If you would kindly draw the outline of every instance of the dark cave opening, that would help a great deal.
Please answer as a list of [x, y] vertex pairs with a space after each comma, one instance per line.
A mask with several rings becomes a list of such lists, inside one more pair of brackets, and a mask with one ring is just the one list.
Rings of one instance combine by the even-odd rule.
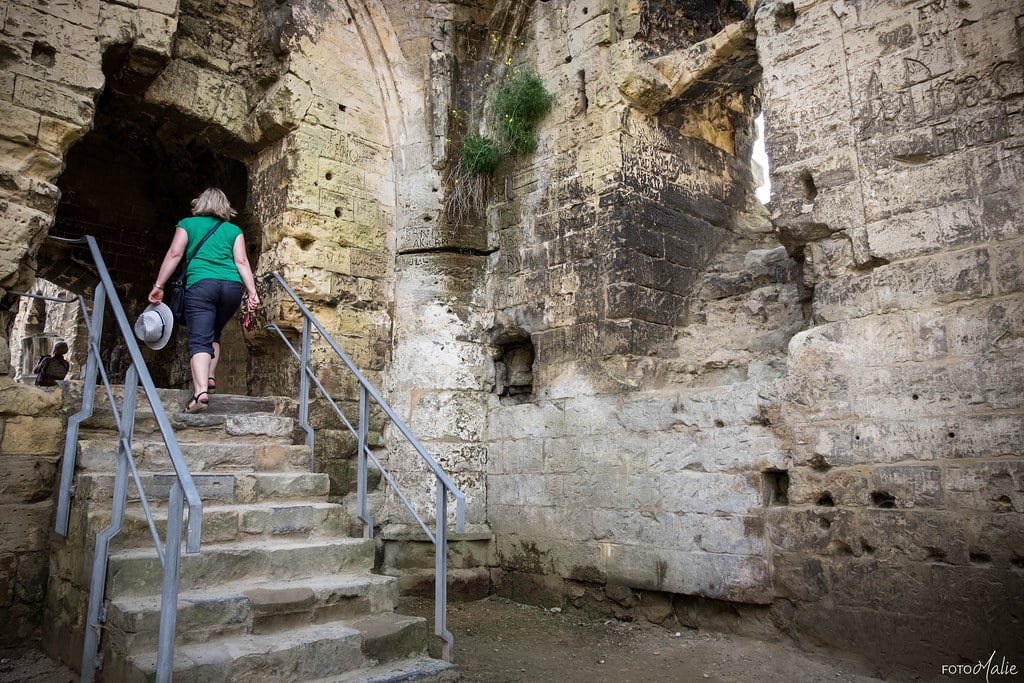
[[[57, 182], [61, 194], [51, 235], [72, 238], [94, 235], [131, 322], [148, 303], [146, 299], [179, 219], [190, 216], [190, 201], [208, 186], [221, 187], [239, 214], [233, 221], [243, 229], [252, 263], [260, 253], [259, 233], [247, 208], [248, 181], [246, 164], [228, 155], [204, 137], [201, 125], [172, 110], [147, 105], [140, 97], [149, 81], [128, 67], [129, 53], [123, 46], [109, 50], [103, 62], [108, 84], [98, 102], [93, 129], [68, 151], [65, 170]], [[82, 247], [69, 251], [50, 246], [40, 252], [38, 276], [75, 292], [91, 294], [83, 284], [96, 281], [82, 270], [93, 271], [91, 259]], [[183, 331], [179, 330], [165, 350], [146, 353], [150, 371], [159, 387], [182, 387], [189, 381]], [[246, 347], [238, 326], [231, 322], [222, 339], [223, 372], [228, 390], [245, 392]], [[113, 381], [120, 381], [129, 362], [122, 341], [108, 320], [103, 341], [103, 354]]]

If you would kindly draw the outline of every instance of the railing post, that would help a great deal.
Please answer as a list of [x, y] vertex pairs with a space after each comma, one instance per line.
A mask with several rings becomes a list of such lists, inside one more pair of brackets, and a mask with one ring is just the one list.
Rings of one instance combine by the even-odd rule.
[[55, 527], [55, 532], [62, 536], [67, 536], [69, 524], [71, 501], [71, 494], [77, 457], [78, 437], [81, 422], [91, 416], [93, 412], [98, 370], [99, 354], [107, 292], [101, 282], [97, 285], [93, 299], [93, 309], [88, 325], [88, 353], [83, 378], [82, 403], [80, 410], [68, 419], [63, 455]]
[[168, 506], [163, 573], [158, 641], [156, 683], [169, 683], [172, 675], [174, 652], [181, 553], [181, 540], [183, 525], [183, 493], [180, 480], [175, 479], [170, 492]]
[[311, 323], [308, 317], [303, 316], [303, 327], [301, 345], [300, 372], [299, 405], [298, 417], [300, 426], [306, 433], [305, 443], [309, 451], [309, 471], [314, 473], [315, 467], [313, 445], [314, 447], [314, 434], [309, 422], [309, 394], [310, 382], [309, 378], [311, 350]]
[[443, 640], [442, 653], [442, 658], [447, 661], [452, 661], [452, 651], [453, 635], [447, 628], [447, 613], [446, 609], [447, 595], [447, 490], [442, 480], [437, 476], [436, 481], [436, 521], [435, 544], [435, 634]]
[[[286, 346], [300, 364], [300, 389], [299, 422], [307, 434], [307, 443], [312, 454], [312, 430], [308, 423], [309, 381], [314, 383], [343, 424], [357, 438], [358, 448], [357, 460], [358, 514], [364, 525], [364, 535], [372, 539], [373, 523], [367, 503], [367, 467], [371, 462], [408, 510], [427, 536], [435, 545], [435, 634], [443, 640], [443, 657], [451, 660], [453, 635], [447, 628], [447, 496], [449, 492], [455, 497], [457, 530], [463, 532], [465, 524], [465, 496], [450, 477], [426, 451], [373, 385], [366, 379], [338, 344], [280, 275], [272, 274], [267, 277], [276, 281], [298, 308], [303, 317], [303, 335], [301, 353], [297, 350], [277, 325], [272, 324], [267, 327], [277, 332]], [[436, 479], [436, 528], [433, 533], [398, 484], [367, 446], [369, 412], [371, 399], [433, 472]], [[309, 368], [311, 327], [315, 327], [325, 344], [333, 350], [359, 383], [359, 415], [358, 426], [354, 427], [335, 402], [327, 390]]]
[[81, 683], [92, 683], [96, 670], [96, 659], [99, 647], [101, 623], [106, 619], [102, 616], [109, 551], [109, 541], [121, 531], [126, 503], [129, 465], [128, 459], [132, 457], [131, 445], [138, 381], [137, 370], [133, 363], [126, 374], [119, 433], [116, 467], [110, 524], [97, 535], [94, 554], [84, 639], [81, 670]]
[[[98, 270], [99, 278], [91, 318], [85, 310], [84, 299], [79, 297], [80, 304], [89, 319], [89, 348], [83, 393], [83, 409], [72, 418], [65, 447], [61, 487], [61, 511], [56, 524], [58, 532], [67, 533], [71, 483], [74, 473], [79, 423], [92, 414], [97, 373], [101, 375], [114, 413], [117, 417], [119, 435], [110, 524], [96, 535], [83, 647], [81, 681], [90, 683], [95, 679], [101, 625], [106, 619], [103, 608], [110, 542], [123, 528], [129, 474], [134, 477], [157, 549], [157, 556], [163, 567], [163, 584], [158, 644], [157, 681], [170, 682], [173, 661], [184, 502], [188, 502], [189, 518], [186, 548], [189, 553], [199, 552], [202, 529], [202, 502], [171, 424], [146, 365], [95, 239], [88, 235], [78, 240], [51, 238], [64, 243], [87, 245]], [[151, 405], [176, 475], [169, 497], [165, 547], [162, 549], [132, 456], [132, 443], [139, 382]], [[105, 305], [109, 305], [116, 329], [120, 331], [132, 361], [125, 379], [122, 410], [118, 413], [109, 379], [99, 356], [99, 351]], [[305, 346], [308, 360], [309, 328], [307, 323]]]
[[366, 387], [360, 383], [359, 401], [358, 440], [357, 475], [357, 486], [359, 517], [364, 522], [364, 538], [373, 539], [373, 520], [369, 512], [367, 496], [368, 482], [368, 471], [366, 454], [369, 418], [369, 406], [368, 393]]
[[[131, 445], [133, 441], [138, 389], [138, 370], [134, 362], [128, 369], [125, 376], [122, 402], [121, 421], [119, 428], [119, 439]], [[130, 449], [127, 457], [132, 457]]]

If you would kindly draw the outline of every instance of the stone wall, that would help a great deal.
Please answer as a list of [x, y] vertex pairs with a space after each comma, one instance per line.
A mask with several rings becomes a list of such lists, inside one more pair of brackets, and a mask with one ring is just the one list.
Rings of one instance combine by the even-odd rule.
[[[9, 290], [26, 291], [33, 285], [37, 251], [52, 222], [60, 195], [54, 182], [62, 170], [65, 152], [90, 128], [95, 98], [103, 85], [102, 57], [106, 48], [117, 43], [132, 44], [132, 54], [141, 61], [168, 53], [173, 26], [174, 3], [147, 2], [142, 8], [88, 0], [78, 3], [8, 2], [0, 10], [0, 225], [0, 295]], [[3, 439], [0, 443], [0, 479], [8, 483], [0, 495], [3, 569], [0, 573], [0, 603], [5, 624], [3, 642], [21, 642], [39, 637], [48, 564], [47, 551], [53, 504], [51, 495], [61, 441], [60, 391], [46, 391], [13, 383], [9, 376], [8, 336], [17, 300], [7, 297], [0, 311], [0, 390], [2, 394]]]
[[[491, 397], [487, 418], [487, 518], [495, 531], [498, 560], [504, 570], [500, 590], [517, 598], [560, 602], [589, 585], [617, 594], [635, 589], [760, 604], [772, 601], [768, 550], [764, 538], [764, 513], [769, 496], [763, 471], [785, 468], [787, 456], [765, 418], [789, 337], [804, 326], [799, 267], [773, 239], [767, 215], [753, 199], [750, 163], [757, 69], [744, 9], [701, 8], [716, 19], [669, 48], [654, 25], [675, 12], [671, 3], [565, 3], [537, 4], [518, 66], [536, 70], [558, 97], [554, 111], [544, 120], [538, 154], [513, 165], [499, 181], [506, 190], [495, 197], [490, 226], [497, 236], [489, 279], [495, 339], [510, 329], [523, 332], [535, 347], [530, 395]], [[704, 77], [683, 88], [673, 74], [698, 71]], [[733, 26], [726, 41], [712, 33], [724, 24]]]
[[[381, 94], [381, 74], [361, 46], [366, 32], [372, 30], [371, 18], [339, 8], [327, 10], [313, 1], [292, 7], [294, 29], [290, 44], [289, 70], [270, 93], [280, 109], [272, 113], [292, 129], [252, 165], [250, 194], [253, 211], [264, 217], [264, 249], [259, 269], [280, 272], [328, 329], [337, 335], [355, 363], [376, 378], [389, 354], [385, 343], [390, 331], [389, 301], [393, 266], [391, 258], [395, 200], [389, 115]], [[249, 370], [257, 390], [296, 391], [298, 374], [276, 336], [260, 339], [255, 352], [263, 359]], [[336, 399], [355, 399], [355, 386], [341, 364], [320, 340], [315, 342], [314, 363]], [[301, 330], [301, 319], [281, 298], [271, 291], [267, 314], [288, 329]]]
[[[405, 74], [424, 74], [401, 86], [404, 110], [404, 142], [396, 172], [399, 207], [396, 224], [396, 250], [392, 352], [386, 378], [390, 401], [430, 452], [466, 494], [470, 523], [486, 522], [486, 493], [483, 472], [487, 452], [482, 442], [492, 364], [486, 330], [490, 324], [485, 295], [485, 272], [490, 248], [486, 227], [478, 218], [455, 215], [445, 209], [456, 191], [453, 173], [458, 157], [457, 143], [467, 122], [473, 97], [489, 68], [507, 48], [510, 36], [523, 21], [532, 3], [486, 2], [479, 3], [435, 2], [426, 10], [423, 4], [388, 2], [388, 15], [395, 30], [400, 31]], [[413, 500], [419, 514], [426, 519], [434, 519], [434, 479], [415, 452], [394, 431], [388, 431], [384, 462]], [[393, 492], [385, 487], [376, 516], [379, 522], [410, 523], [411, 518]]]
[[788, 506], [771, 509], [768, 520], [775, 593], [793, 605], [796, 629], [816, 642], [854, 647], [893, 661], [939, 663], [985, 659], [991, 651], [1021, 657], [1024, 559], [1021, 349], [1022, 156], [1021, 97], [1024, 93], [1020, 9], [1001, 2], [838, 2], [765, 3], [757, 15], [758, 47], [763, 67], [767, 142], [773, 165], [775, 223], [791, 251], [805, 254], [804, 283], [813, 288], [812, 327], [792, 341], [775, 430], [792, 454]]
[[2, 642], [6, 645], [28, 642], [38, 637], [42, 619], [49, 561], [48, 552], [53, 510], [52, 493], [62, 446], [63, 423], [60, 388], [42, 389], [14, 382], [9, 376], [0, 376], [0, 473], [3, 483], [0, 487], [0, 618], [4, 625]]
[[[597, 591], [623, 615], [666, 592], [732, 603], [768, 605], [766, 618], [814, 644], [856, 648], [884, 667], [920, 667], [1017, 647], [1018, 595], [1020, 400], [1013, 315], [1020, 270], [1019, 217], [1014, 204], [1020, 74], [1016, 15], [993, 2], [952, 7], [932, 2], [889, 12], [847, 3], [773, 3], [757, 14], [758, 66], [750, 58], [752, 23], [735, 7], [676, 45], [656, 28], [672, 11], [658, 4], [538, 3], [512, 41], [499, 12], [465, 17], [510, 47], [508, 67], [536, 70], [559, 101], [542, 126], [539, 152], [501, 167], [488, 196], [485, 231], [462, 225], [419, 230], [412, 264], [423, 272], [398, 289], [394, 377], [409, 388], [412, 419], [452, 468], [462, 468], [496, 535], [499, 590], [520, 599], [556, 604]], [[766, 110], [776, 191], [771, 222], [750, 199], [751, 120], [760, 105]], [[501, 78], [502, 66], [467, 40], [457, 64], [470, 77], [451, 98], [466, 108], [488, 95], [483, 76]], [[503, 394], [508, 344], [532, 350], [528, 393]], [[677, 623], [699, 623], [694, 602], [668, 600]], [[413, 349], [436, 360], [431, 367], [397, 359]], [[486, 463], [485, 488], [474, 482], [478, 463]], [[978, 588], [953, 592], [965, 580]]]

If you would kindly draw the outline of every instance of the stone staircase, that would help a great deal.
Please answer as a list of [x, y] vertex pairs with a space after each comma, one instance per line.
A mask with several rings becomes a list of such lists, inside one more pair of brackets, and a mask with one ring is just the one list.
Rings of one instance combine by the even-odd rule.
[[[308, 449], [294, 443], [294, 402], [280, 398], [256, 398], [213, 394], [208, 411], [194, 415], [172, 413], [172, 423], [204, 503], [202, 550], [196, 555], [182, 554], [173, 678], [177, 681], [364, 681], [455, 680], [452, 664], [429, 657], [430, 629], [424, 619], [394, 613], [400, 587], [396, 578], [374, 574], [374, 541], [348, 537], [350, 521], [342, 506], [328, 501], [328, 475], [308, 472]], [[162, 574], [148, 526], [132, 482], [124, 529], [114, 540], [109, 561], [100, 681], [154, 681]], [[97, 408], [95, 415], [82, 426], [71, 532], [56, 565], [57, 579], [68, 578], [80, 596], [87, 582], [95, 534], [109, 522], [116, 444], [113, 417], [109, 409]], [[139, 412], [134, 441], [135, 460], [161, 535], [166, 521], [166, 500], [173, 477], [165, 448], [151, 413]], [[185, 392], [161, 390], [165, 405], [176, 411], [186, 400]], [[140, 395], [140, 408], [148, 406]]]

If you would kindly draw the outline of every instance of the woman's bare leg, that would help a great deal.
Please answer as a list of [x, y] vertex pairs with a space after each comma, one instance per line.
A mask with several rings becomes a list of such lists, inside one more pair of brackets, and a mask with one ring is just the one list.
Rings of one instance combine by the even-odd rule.
[[194, 390], [193, 396], [197, 396], [208, 390], [208, 379], [210, 375], [211, 354], [204, 352], [200, 352], [192, 356], [190, 361]]
[[209, 378], [215, 378], [216, 374], [216, 369], [220, 355], [221, 347], [219, 342], [213, 342], [214, 353], [210, 361], [208, 375]]

